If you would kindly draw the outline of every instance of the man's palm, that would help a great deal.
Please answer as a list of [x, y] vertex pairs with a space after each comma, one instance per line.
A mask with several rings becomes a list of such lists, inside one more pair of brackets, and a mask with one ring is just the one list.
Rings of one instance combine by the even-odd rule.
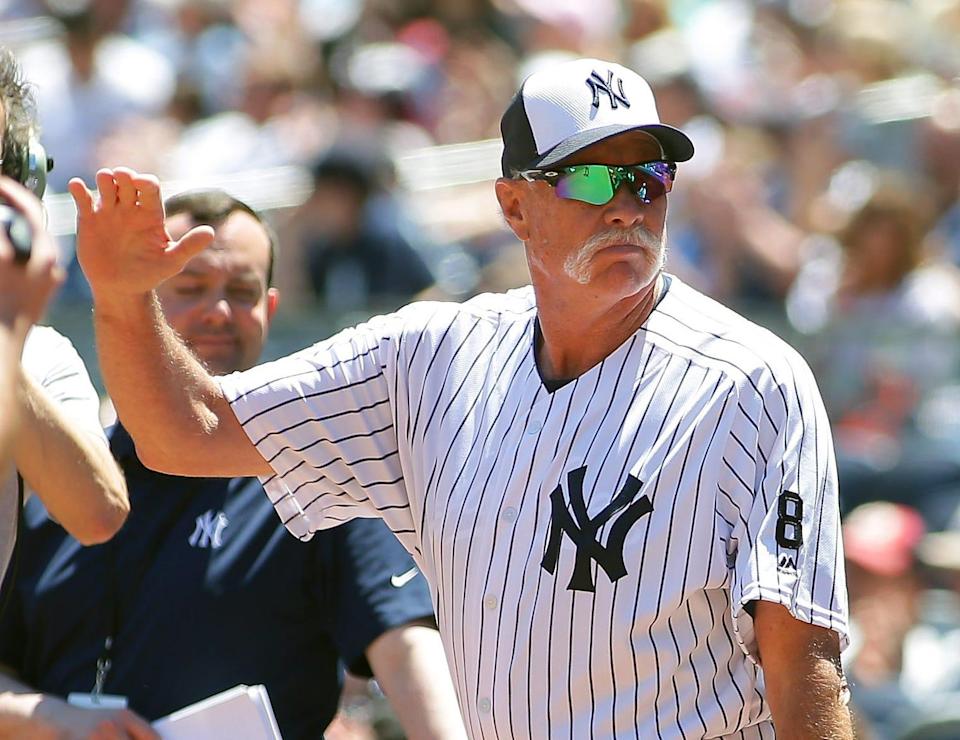
[[142, 296], [170, 277], [178, 273], [190, 258], [208, 246], [213, 238], [213, 230], [206, 226], [195, 227], [177, 241], [172, 241], [164, 226], [164, 215], [158, 179], [150, 175], [142, 175], [123, 167], [112, 170], [102, 170], [96, 175], [100, 202], [95, 202], [93, 195], [79, 178], [71, 180], [69, 187], [78, 209], [77, 236], [77, 257], [96, 299], [111, 300]]

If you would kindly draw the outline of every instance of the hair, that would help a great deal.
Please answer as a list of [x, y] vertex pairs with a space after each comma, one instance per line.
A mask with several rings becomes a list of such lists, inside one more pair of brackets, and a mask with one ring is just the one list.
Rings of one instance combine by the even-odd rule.
[[20, 66], [11, 50], [0, 46], [0, 105], [3, 115], [2, 148], [0, 152], [3, 162], [0, 172], [22, 182], [24, 174], [22, 168], [31, 138], [36, 134], [35, 103], [31, 87], [24, 79]]
[[881, 180], [868, 200], [853, 213], [839, 234], [840, 243], [848, 249], [855, 245], [863, 233], [876, 226], [885, 226], [894, 233], [901, 248], [899, 267], [902, 276], [919, 266], [925, 258], [925, 238], [931, 225], [931, 209], [925, 192], [919, 184], [900, 178], [888, 177]]
[[188, 214], [197, 224], [215, 227], [221, 224], [234, 212], [244, 212], [252, 216], [261, 226], [269, 238], [269, 257], [267, 273], [267, 287], [272, 285], [273, 271], [278, 249], [278, 240], [274, 229], [250, 206], [219, 188], [192, 190], [176, 194], [167, 199], [164, 204], [166, 215], [170, 216], [182, 213]]
[[361, 201], [388, 186], [395, 176], [393, 165], [388, 155], [375, 143], [339, 142], [330, 147], [310, 168], [315, 186], [326, 181], [350, 189]]

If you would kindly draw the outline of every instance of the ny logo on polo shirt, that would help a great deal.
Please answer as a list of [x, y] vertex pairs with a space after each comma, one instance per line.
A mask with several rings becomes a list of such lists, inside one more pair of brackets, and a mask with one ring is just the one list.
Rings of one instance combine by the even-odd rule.
[[193, 547], [219, 549], [223, 544], [222, 537], [223, 531], [230, 522], [222, 511], [209, 510], [203, 514], [196, 517], [196, 523], [194, 531], [188, 539], [188, 543]]
[[[567, 534], [577, 547], [573, 574], [567, 586], [568, 590], [594, 592], [595, 584], [592, 575], [591, 561], [596, 561], [613, 583], [627, 574], [623, 554], [624, 543], [627, 535], [635, 523], [653, 510], [651, 500], [645, 495], [638, 500], [633, 500], [643, 484], [634, 475], [629, 475], [619, 492], [608, 505], [593, 518], [589, 517], [584, 499], [583, 488], [586, 466], [568, 472], [569, 506], [573, 511], [572, 518], [560, 483], [551, 494], [551, 527], [546, 549], [541, 565], [549, 574], [555, 574], [563, 533]], [[609, 532], [605, 546], [596, 539], [597, 530], [626, 505], [626, 510], [615, 520]]]
[[592, 107], [599, 109], [600, 105], [600, 97], [601, 93], [606, 95], [613, 110], [618, 109], [618, 102], [628, 109], [631, 106], [624, 92], [622, 77], [616, 80], [619, 93], [614, 91], [613, 84], [614, 79], [612, 70], [608, 70], [606, 81], [596, 71], [592, 71], [590, 76], [585, 81], [593, 93]]

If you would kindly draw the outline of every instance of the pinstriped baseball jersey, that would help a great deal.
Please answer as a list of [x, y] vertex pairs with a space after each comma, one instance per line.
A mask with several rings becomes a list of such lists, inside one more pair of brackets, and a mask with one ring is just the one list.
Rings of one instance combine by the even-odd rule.
[[478, 297], [462, 305], [419, 303], [342, 333], [295, 355], [219, 380], [238, 418], [275, 473], [262, 481], [288, 530], [300, 538], [355, 516], [382, 516], [415, 558], [430, 583], [443, 639], [468, 732], [473, 738], [615, 738], [774, 737], [747, 604], [759, 598], [783, 604], [799, 619], [836, 630], [846, 642], [847, 623], [834, 456], [828, 424], [812, 374], [799, 356], [780, 340], [673, 278], [668, 292], [641, 329], [598, 365], [557, 389], [544, 386], [535, 361], [536, 310], [531, 289]]

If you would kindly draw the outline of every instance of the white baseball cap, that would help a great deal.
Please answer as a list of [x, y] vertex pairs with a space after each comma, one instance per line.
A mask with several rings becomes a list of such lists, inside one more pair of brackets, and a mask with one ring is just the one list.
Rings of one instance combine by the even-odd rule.
[[653, 93], [648, 83], [638, 74], [619, 64], [588, 58], [565, 62], [536, 72], [526, 78], [500, 120], [503, 143], [502, 168], [504, 176], [509, 177], [521, 170], [552, 166], [585, 147], [624, 132], [638, 130], [648, 133], [659, 142], [665, 159], [675, 162], [687, 161], [693, 156], [694, 148], [689, 138], [680, 130], [660, 122]]

